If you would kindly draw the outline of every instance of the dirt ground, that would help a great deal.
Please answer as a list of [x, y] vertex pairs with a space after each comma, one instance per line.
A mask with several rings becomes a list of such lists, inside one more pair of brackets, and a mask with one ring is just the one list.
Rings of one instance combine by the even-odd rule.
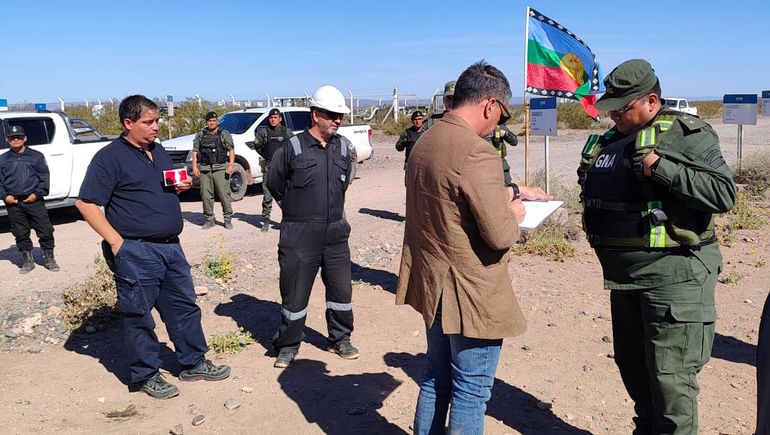
[[[61, 292], [94, 272], [93, 259], [99, 252], [99, 239], [74, 210], [55, 211], [57, 255], [62, 271], [55, 275], [39, 266], [27, 276], [18, 275], [20, 260], [6, 219], [0, 219], [0, 386], [0, 425], [2, 433], [98, 433], [163, 434], [180, 423], [185, 433], [275, 433], [394, 434], [410, 432], [418, 391], [417, 382], [424, 368], [425, 332], [420, 318], [411, 308], [393, 305], [403, 231], [404, 193], [401, 153], [394, 151], [395, 136], [374, 135], [374, 157], [362, 165], [349, 192], [346, 208], [352, 231], [350, 243], [353, 263], [355, 328], [353, 343], [362, 351], [359, 360], [345, 361], [326, 350], [323, 287], [318, 279], [310, 303], [305, 340], [295, 365], [284, 372], [273, 368], [269, 342], [279, 322], [277, 247], [278, 231], [259, 232], [262, 193], [257, 189], [235, 205], [234, 231], [202, 231], [201, 204], [194, 196], [183, 201], [185, 228], [181, 238], [198, 285], [207, 286], [208, 294], [199, 298], [206, 336], [242, 328], [254, 334], [256, 342], [236, 355], [210, 356], [233, 367], [232, 378], [216, 383], [182, 383], [173, 376], [179, 369], [160, 320], [157, 332], [165, 344], [164, 367], [182, 395], [163, 402], [129, 390], [119, 323], [101, 323], [86, 331], [68, 332], [60, 321]], [[602, 289], [600, 266], [585, 241], [578, 241], [577, 256], [561, 263], [534, 256], [513, 257], [508, 271], [530, 326], [523, 336], [506, 339], [486, 417], [487, 434], [630, 433], [633, 409], [613, 362], [608, 292]], [[770, 230], [740, 233], [731, 247], [723, 249], [727, 269], [745, 276], [738, 284], [718, 284], [717, 297], [719, 316], [713, 356], [700, 375], [700, 428], [704, 434], [751, 434], [755, 416], [755, 349], [759, 319], [770, 281], [770, 267], [762, 267], [769, 254]], [[574, 169], [587, 132], [561, 130], [550, 146], [552, 183], [574, 183]], [[221, 251], [237, 255], [235, 277], [225, 285], [202, 276], [200, 265], [204, 255]], [[744, 160], [770, 144], [770, 119], [760, 119], [760, 125], [744, 127]], [[737, 128], [714, 121], [728, 162], [735, 164]], [[543, 166], [543, 138], [534, 138], [529, 152], [530, 174]], [[523, 145], [509, 149], [515, 179], [523, 179]], [[134, 405], [130, 416], [110, 418], [107, 414]], [[223, 406], [228, 399], [240, 401], [241, 407], [230, 411]], [[201, 426], [190, 425], [195, 413], [207, 417]], [[280, 209], [272, 217], [280, 222]]]

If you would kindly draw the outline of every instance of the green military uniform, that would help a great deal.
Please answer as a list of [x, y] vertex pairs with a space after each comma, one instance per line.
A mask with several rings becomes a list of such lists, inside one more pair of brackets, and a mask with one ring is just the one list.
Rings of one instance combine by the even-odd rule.
[[[433, 113], [429, 118], [425, 120], [424, 129], [425, 131], [437, 123], [448, 111], [452, 107], [447, 107], [443, 112], [439, 113]], [[444, 91], [443, 96], [445, 99], [447, 98], [451, 99], [454, 95], [456, 85], [456, 81], [450, 81], [445, 83]]]
[[[513, 182], [510, 173], [510, 166], [506, 159], [507, 153], [507, 148], [505, 144], [506, 142], [512, 146], [516, 146], [518, 142], [516, 135], [511, 132], [505, 125], [500, 125], [495, 128], [495, 130], [490, 137], [489, 140], [496, 149], [502, 160], [504, 181], [506, 186], [510, 185]], [[500, 133], [505, 130], [505, 134]]]
[[263, 229], [267, 229], [272, 209], [272, 197], [267, 186], [267, 174], [269, 173], [270, 163], [273, 151], [274, 153], [283, 141], [294, 135], [292, 130], [281, 124], [274, 128], [269, 126], [259, 127], [256, 132], [255, 137], [255, 149], [262, 158], [260, 163], [262, 172], [262, 181], [263, 199], [262, 203]]
[[230, 223], [233, 215], [231, 204], [231, 193], [229, 181], [226, 172], [229, 159], [229, 152], [234, 147], [232, 137], [228, 131], [218, 127], [215, 132], [211, 132], [205, 127], [195, 135], [193, 142], [193, 152], [197, 152], [199, 157], [197, 161], [200, 172], [200, 190], [203, 206], [203, 212], [207, 223], [213, 223], [215, 219], [213, 208], [216, 194], [222, 204], [223, 218], [226, 225]]
[[[610, 290], [615, 360], [628, 393], [635, 403], [635, 434], [697, 434], [697, 395], [699, 391], [696, 375], [709, 359], [713, 341], [716, 316], [714, 294], [722, 259], [713, 229], [713, 214], [729, 211], [735, 201], [736, 189], [731, 172], [722, 157], [717, 134], [708, 124], [696, 117], [663, 109], [647, 124], [627, 136], [614, 127], [603, 135], [592, 135], [586, 144], [578, 173], [584, 207], [584, 227], [603, 269], [604, 287]], [[649, 94], [658, 84], [653, 70], [645, 61], [624, 62], [604, 80], [608, 91], [596, 105], [602, 110], [619, 111], [635, 98]], [[643, 175], [641, 160], [653, 150], [660, 158], [652, 167], [652, 176]]]

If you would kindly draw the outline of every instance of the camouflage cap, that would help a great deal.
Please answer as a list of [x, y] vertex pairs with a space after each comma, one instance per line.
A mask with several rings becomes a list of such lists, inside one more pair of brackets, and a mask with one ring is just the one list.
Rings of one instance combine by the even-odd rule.
[[634, 99], [651, 91], [659, 81], [653, 68], [647, 61], [640, 59], [633, 59], [622, 63], [615, 68], [604, 80], [606, 91], [598, 100], [595, 105], [599, 110], [608, 111], [616, 110], [625, 106]]
[[444, 96], [453, 96], [455, 91], [456, 83], [457, 82], [453, 80], [446, 83], [444, 87]]

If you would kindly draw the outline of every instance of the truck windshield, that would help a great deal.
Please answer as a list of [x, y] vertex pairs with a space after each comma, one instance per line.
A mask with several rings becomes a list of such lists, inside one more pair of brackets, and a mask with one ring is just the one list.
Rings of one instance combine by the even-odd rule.
[[232, 134], [240, 134], [245, 132], [264, 112], [242, 112], [238, 113], [228, 113], [219, 118], [219, 126]]
[[678, 100], [672, 99], [666, 99], [665, 101], [666, 105], [673, 108], [677, 108], [678, 102]]

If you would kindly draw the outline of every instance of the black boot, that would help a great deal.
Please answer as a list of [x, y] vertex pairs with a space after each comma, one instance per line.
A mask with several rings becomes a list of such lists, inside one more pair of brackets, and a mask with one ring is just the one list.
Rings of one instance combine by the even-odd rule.
[[28, 273], [35, 268], [35, 265], [32, 253], [32, 251], [21, 251], [22, 256], [23, 260], [23, 264], [19, 272], [20, 274], [24, 274]]
[[269, 230], [270, 222], [269, 218], [266, 218], [262, 224], [261, 231], [262, 232], [266, 232]]
[[54, 256], [53, 249], [47, 249], [43, 251], [44, 259], [44, 267], [50, 271], [56, 272], [60, 270], [60, 268], [56, 262]]

